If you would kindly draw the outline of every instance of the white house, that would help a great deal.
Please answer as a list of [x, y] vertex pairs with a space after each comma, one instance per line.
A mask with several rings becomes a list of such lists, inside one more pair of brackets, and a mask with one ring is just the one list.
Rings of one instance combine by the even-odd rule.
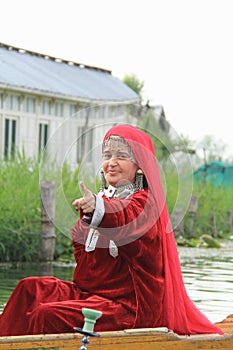
[[[89, 161], [93, 161], [93, 153], [89, 151], [99, 143], [104, 133], [111, 125], [121, 122], [127, 122], [129, 117], [129, 106], [139, 102], [139, 96], [121, 81], [112, 75], [111, 71], [77, 63], [26, 50], [0, 43], [0, 160], [13, 158], [17, 149], [20, 152], [24, 151], [27, 157], [37, 157], [46, 145], [46, 151], [52, 158], [56, 157], [57, 161], [62, 161], [66, 158], [72, 163], [78, 163], [85, 152]], [[130, 118], [132, 124], [134, 119]]]

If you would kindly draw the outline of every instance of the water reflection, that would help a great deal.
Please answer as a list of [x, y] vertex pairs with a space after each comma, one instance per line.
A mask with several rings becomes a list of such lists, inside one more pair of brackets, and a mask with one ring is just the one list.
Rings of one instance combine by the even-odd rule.
[[220, 249], [186, 248], [179, 248], [179, 254], [183, 273], [183, 277], [188, 294], [202, 312], [213, 322], [220, 321], [233, 312], [233, 261], [233, 242], [230, 241]]
[[24, 263], [22, 264], [1, 264], [0, 267], [0, 313], [3, 309], [4, 305], [7, 301], [12, 291], [16, 285], [19, 280], [25, 277], [32, 276], [54, 276], [64, 280], [71, 281], [74, 269], [74, 265], [70, 264], [55, 264], [51, 263], [45, 264], [40, 264]]
[[[233, 277], [232, 273], [233, 269], [233, 242], [228, 242], [223, 248], [219, 249], [188, 248], [182, 247], [178, 248], [183, 273], [183, 277], [188, 294], [200, 310], [213, 322], [220, 321], [233, 312]], [[51, 275], [66, 280], [71, 280], [73, 275], [74, 265], [42, 264], [27, 264], [9, 265], [5, 264], [0, 267], [0, 312], [1, 312], [13, 289], [19, 280], [28, 276], [40, 276]]]

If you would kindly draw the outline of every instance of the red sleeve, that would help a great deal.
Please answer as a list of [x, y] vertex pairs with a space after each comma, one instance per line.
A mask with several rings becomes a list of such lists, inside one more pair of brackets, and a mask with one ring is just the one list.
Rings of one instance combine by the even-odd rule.
[[113, 239], [117, 243], [122, 244], [126, 244], [140, 237], [147, 232], [156, 222], [156, 213], [155, 204], [151, 196], [146, 189], [143, 191], [139, 191], [127, 198], [123, 199], [114, 198], [110, 199], [103, 197], [105, 210], [104, 216], [98, 228], [98, 229], [103, 235], [107, 235], [108, 239]]
[[72, 243], [74, 250], [74, 254], [75, 260], [78, 264], [79, 257], [83, 248], [83, 245], [85, 245], [85, 241], [90, 228], [90, 226], [82, 220], [81, 221], [83, 214], [84, 213], [80, 212], [80, 217], [79, 219], [74, 226], [72, 230]]

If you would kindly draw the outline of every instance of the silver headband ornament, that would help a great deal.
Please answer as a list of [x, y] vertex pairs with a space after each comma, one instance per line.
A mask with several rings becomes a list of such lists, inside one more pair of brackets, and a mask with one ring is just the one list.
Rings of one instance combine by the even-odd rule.
[[133, 157], [133, 152], [130, 146], [125, 139], [117, 135], [111, 135], [104, 141], [103, 146], [103, 159], [104, 157], [105, 152], [110, 151], [117, 151], [121, 152], [122, 150], [122, 146], [126, 147], [127, 149], [128, 157], [124, 159], [132, 160], [131, 161], [135, 162], [134, 155]]

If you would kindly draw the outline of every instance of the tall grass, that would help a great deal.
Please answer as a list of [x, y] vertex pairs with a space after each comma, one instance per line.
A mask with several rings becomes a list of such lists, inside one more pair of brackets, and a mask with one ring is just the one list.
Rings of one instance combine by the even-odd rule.
[[216, 229], [218, 235], [223, 237], [231, 232], [228, 232], [227, 217], [227, 211], [231, 210], [233, 214], [233, 189], [229, 188], [216, 187], [212, 184], [208, 183], [204, 184], [198, 184], [196, 183], [194, 187], [194, 193], [198, 198], [198, 208], [196, 218], [196, 227], [197, 233], [204, 233], [211, 234], [210, 216], [212, 213], [215, 217]]
[[[198, 183], [194, 181], [191, 187], [189, 183], [189, 196], [196, 196], [198, 200], [198, 205], [196, 214], [194, 220], [195, 227], [194, 228], [195, 234], [198, 236], [205, 234], [211, 234], [211, 229], [210, 218], [213, 214], [215, 218], [216, 230], [218, 237], [226, 237], [233, 232], [228, 232], [227, 211], [231, 210], [233, 215], [233, 188], [227, 187], [224, 188], [220, 186], [218, 187], [210, 183], [202, 184], [204, 183]], [[189, 174], [182, 176], [181, 175], [179, 180], [177, 174], [171, 173], [166, 174], [167, 186], [167, 204], [170, 215], [171, 215], [174, 207], [179, 208], [179, 204], [176, 203], [179, 191], [181, 191], [183, 187], [187, 186], [187, 182], [189, 181]], [[188, 206], [182, 208], [182, 203], [181, 203], [180, 209], [184, 209], [184, 223], [185, 235], [189, 237], [188, 228], [189, 217], [188, 210]], [[184, 205], [188, 198], [183, 197]]]
[[[37, 160], [31, 159], [27, 159], [22, 155], [18, 155], [16, 160], [7, 162], [0, 162], [0, 261], [37, 261], [39, 256], [41, 229], [40, 179], [40, 166]], [[216, 220], [216, 226], [219, 236], [223, 236], [227, 235], [227, 231], [226, 214], [227, 210], [233, 210], [233, 189], [216, 189], [211, 185], [201, 185], [195, 184], [192, 194], [198, 197], [198, 209], [195, 222], [195, 231], [199, 234], [208, 233], [210, 229], [209, 221], [210, 213], [214, 213]], [[61, 201], [66, 201], [71, 210], [75, 213], [74, 219], [77, 219], [78, 215], [71, 206], [72, 201], [80, 195], [78, 180], [78, 168], [72, 172], [68, 164], [64, 164], [61, 170], [55, 163], [51, 162], [49, 167], [45, 176], [47, 180], [54, 180], [56, 185], [62, 186], [62, 191], [63, 195]], [[67, 256], [70, 260], [72, 257], [72, 248], [71, 241], [62, 231], [59, 227], [56, 227], [56, 258]], [[176, 177], [173, 173], [166, 175], [167, 181], [167, 203], [170, 214], [176, 203], [177, 194], [179, 190], [179, 185]], [[58, 198], [56, 206], [57, 215], [64, 221], [64, 227], [70, 227], [69, 218], [64, 210]], [[99, 188], [99, 181], [95, 180], [95, 188]], [[86, 186], [91, 186], [87, 179]]]
[[0, 229], [0, 261], [13, 261], [17, 260], [24, 261], [29, 261], [38, 255], [40, 220], [40, 197], [39, 192], [38, 169], [37, 163], [26, 159], [18, 154], [16, 161], [2, 162], [0, 165], [0, 220], [1, 224]]
[[[70, 203], [81, 195], [79, 186], [78, 177], [79, 168], [72, 171], [69, 165], [65, 163], [61, 165], [56, 163], [54, 160], [39, 161], [35, 159], [28, 159], [23, 155], [17, 154], [15, 161], [0, 162], [0, 262], [4, 261], [37, 261], [39, 258], [41, 234], [41, 214], [40, 181], [54, 181], [55, 185], [55, 208], [56, 216], [62, 220], [62, 227], [56, 225], [56, 217], [55, 220], [56, 245], [55, 258], [62, 257], [72, 259], [73, 251], [71, 243], [71, 228], [79, 216]], [[67, 206], [73, 213], [73, 223], [70, 222], [70, 217], [67, 213]], [[91, 185], [87, 178], [87, 184], [91, 189]], [[96, 183], [94, 187], [100, 187]]]

